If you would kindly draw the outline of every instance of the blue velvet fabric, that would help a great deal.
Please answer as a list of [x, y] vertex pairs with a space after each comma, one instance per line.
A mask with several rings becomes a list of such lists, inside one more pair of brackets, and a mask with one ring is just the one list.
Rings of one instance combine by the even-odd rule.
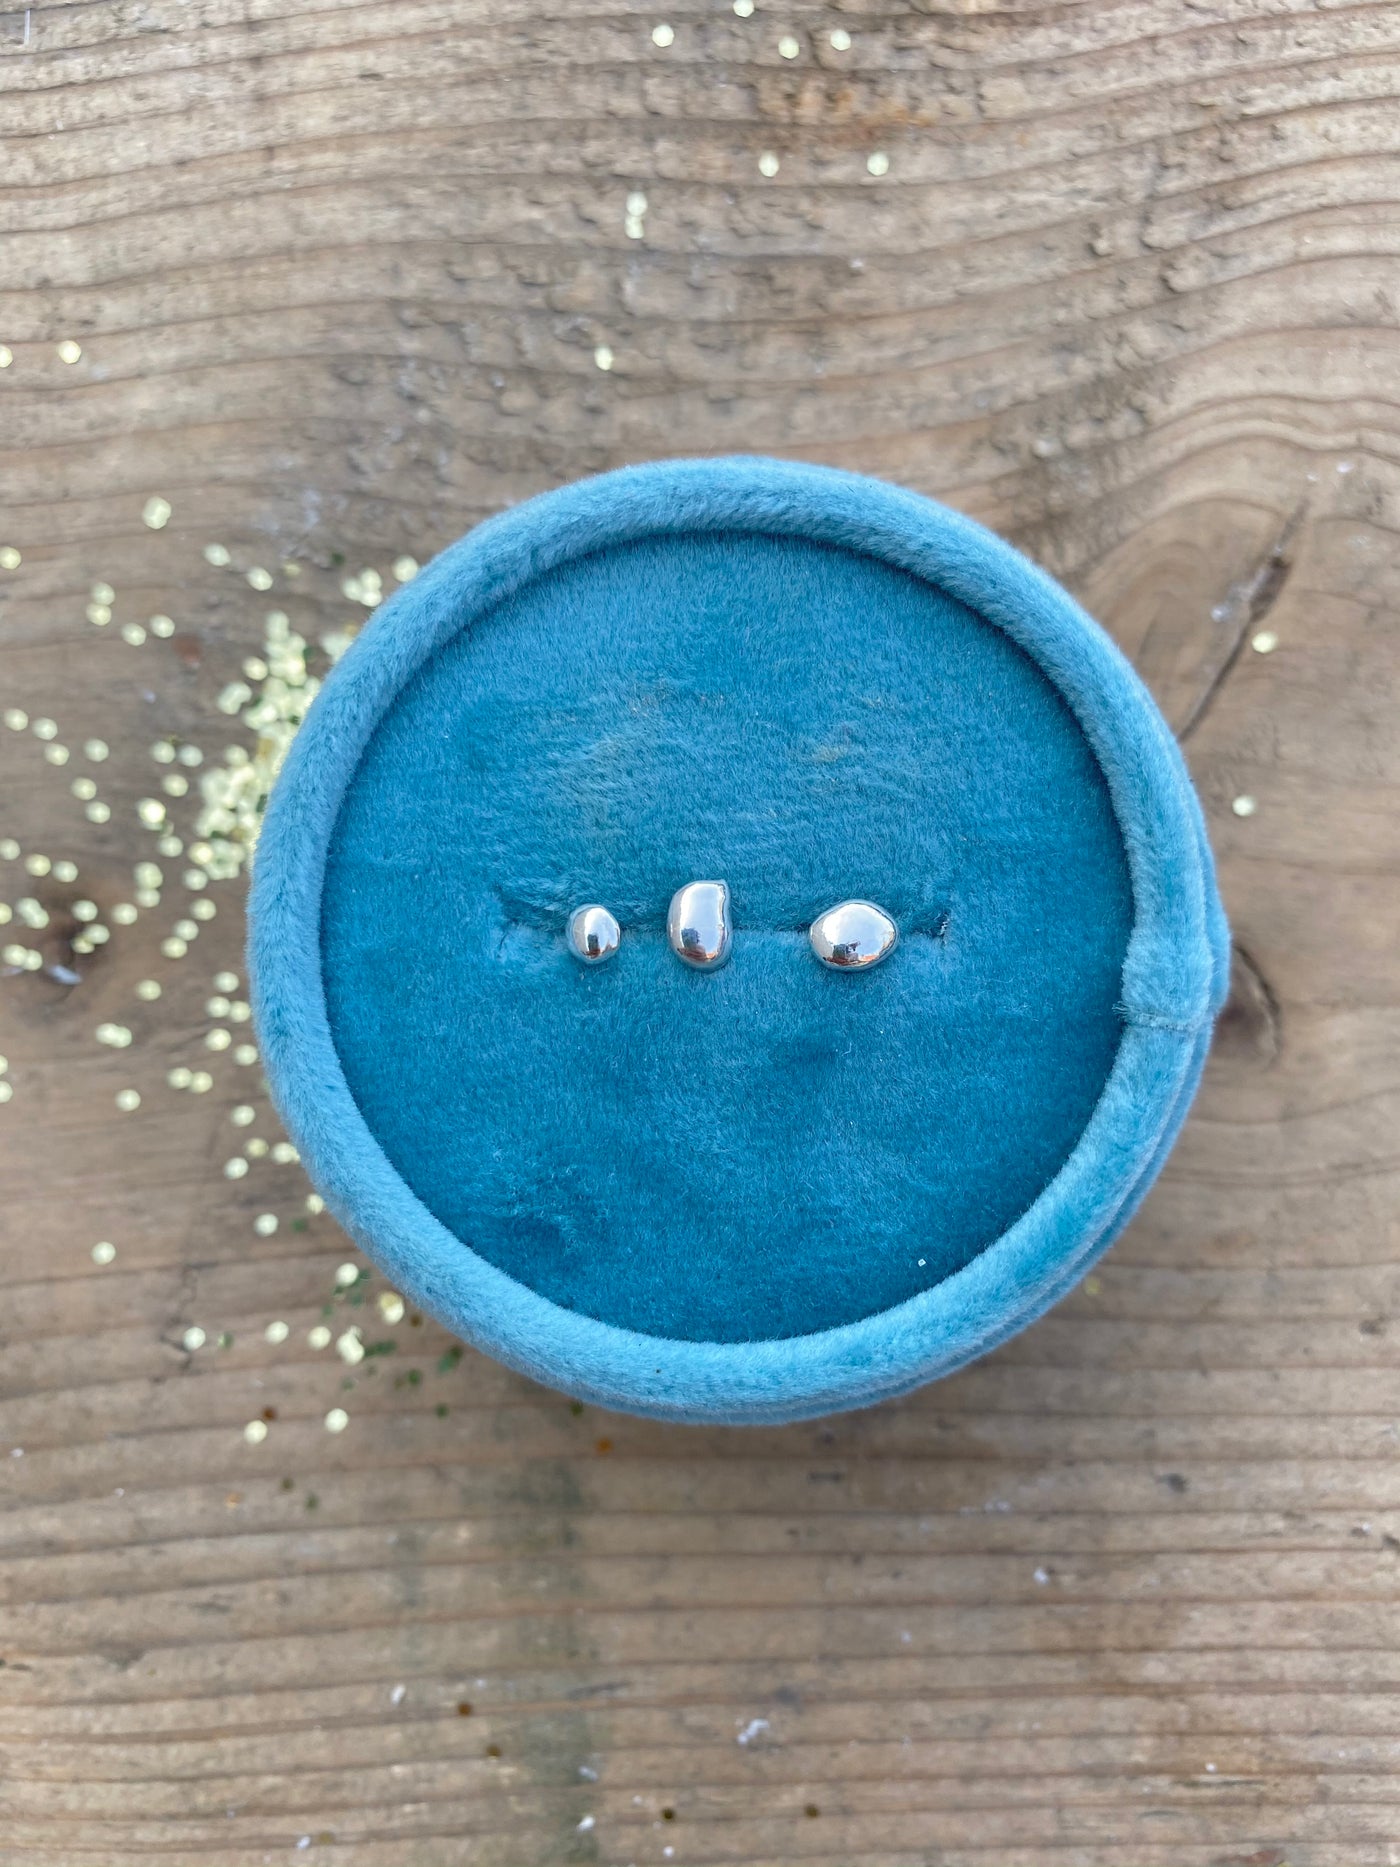
[[[1151, 1182], [1190, 1101], [1227, 971], [1226, 938], [1199, 813], [1170, 735], [1125, 662], [1060, 589], [981, 528], [909, 493], [824, 470], [743, 460], [657, 464], [562, 490], [480, 527], [385, 606], [332, 678], [293, 748], [257, 854], [251, 955], [260, 1028], [274, 1093], [316, 1179], [352, 1232], [414, 1298], [512, 1365], [610, 1404], [678, 1418], [775, 1419], [866, 1403], [959, 1363], [1015, 1330], [1083, 1273]], [[842, 977], [816, 965], [804, 929], [823, 908], [850, 894], [878, 900], [900, 923], [900, 948], [869, 976]], [[681, 968], [663, 937], [670, 892], [697, 876], [729, 880], [737, 929], [730, 965], [711, 975]], [[563, 948], [567, 912], [584, 899], [605, 902], [624, 926], [617, 959], [586, 971]]]

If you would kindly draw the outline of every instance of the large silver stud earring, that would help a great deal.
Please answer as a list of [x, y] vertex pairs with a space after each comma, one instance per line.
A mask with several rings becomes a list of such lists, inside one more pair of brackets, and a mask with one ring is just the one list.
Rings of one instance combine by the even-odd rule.
[[712, 971], [722, 966], [729, 956], [732, 938], [728, 884], [723, 881], [695, 881], [677, 890], [671, 901], [667, 921], [667, 935], [671, 947], [682, 961], [696, 970]]
[[810, 926], [809, 937], [814, 953], [823, 964], [834, 969], [848, 971], [867, 970], [883, 961], [894, 949], [899, 938], [895, 922], [881, 909], [869, 901], [855, 899], [840, 903], [819, 916]]
[[588, 966], [599, 965], [612, 957], [618, 949], [621, 931], [618, 921], [607, 908], [597, 904], [586, 904], [575, 909], [569, 918], [566, 931], [567, 945], [575, 957]]

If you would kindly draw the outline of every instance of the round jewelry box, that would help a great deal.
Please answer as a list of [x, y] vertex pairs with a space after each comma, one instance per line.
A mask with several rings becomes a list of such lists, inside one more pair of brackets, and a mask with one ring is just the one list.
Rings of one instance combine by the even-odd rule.
[[[249, 942], [258, 1028], [272, 1092], [316, 1184], [342, 1223], [401, 1290], [463, 1337], [520, 1371], [606, 1406], [682, 1421], [779, 1422], [871, 1403], [955, 1369], [1020, 1329], [1067, 1291], [1121, 1229], [1163, 1162], [1195, 1089], [1228, 975], [1228, 941], [1200, 812], [1171, 733], [1123, 656], [1059, 586], [984, 528], [915, 494], [841, 471], [737, 457], [630, 468], [541, 496], [476, 528], [383, 605], [333, 673], [291, 748], [256, 853]], [[723, 880], [726, 946], [702, 966], [676, 957], [677, 891]], [[835, 904], [868, 905], [895, 929], [871, 967], [832, 964]]]

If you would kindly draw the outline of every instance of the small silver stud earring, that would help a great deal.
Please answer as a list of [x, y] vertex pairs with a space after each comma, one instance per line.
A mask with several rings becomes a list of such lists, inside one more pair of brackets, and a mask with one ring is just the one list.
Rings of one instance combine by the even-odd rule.
[[671, 901], [667, 921], [667, 935], [671, 947], [683, 962], [696, 970], [713, 971], [722, 966], [729, 956], [732, 938], [728, 884], [722, 881], [695, 881], [677, 890]]
[[575, 909], [568, 919], [566, 934], [567, 945], [575, 957], [588, 966], [599, 965], [612, 957], [618, 949], [621, 931], [618, 921], [607, 908], [597, 904], [585, 904]]
[[848, 971], [867, 970], [883, 961], [895, 948], [898, 938], [896, 924], [884, 911], [869, 901], [855, 899], [840, 903], [819, 916], [810, 926], [809, 937], [814, 953], [823, 964], [833, 969]]

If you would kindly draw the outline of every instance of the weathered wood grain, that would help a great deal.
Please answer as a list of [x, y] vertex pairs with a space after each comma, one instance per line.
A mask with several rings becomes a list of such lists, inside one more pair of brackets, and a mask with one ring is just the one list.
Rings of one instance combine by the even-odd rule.
[[[23, 554], [0, 578], [0, 704], [54, 719], [71, 762], [53, 767], [32, 732], [0, 731], [0, 835], [80, 869], [72, 884], [0, 860], [1, 899], [38, 898], [50, 925], [1, 929], [79, 976], [0, 975], [3, 1320], [0, 1862], [36, 1867], [240, 1867], [313, 1858], [352, 1867], [827, 1861], [851, 1867], [1375, 1867], [1400, 1860], [1400, 956], [1400, 332], [1400, 6], [1271, 0], [812, 5], [806, 0], [594, 10], [574, 0], [98, 0], [0, 13], [0, 540]], [[241, 965], [238, 885], [179, 962], [159, 947], [189, 903], [171, 860], [162, 904], [75, 960], [73, 902], [129, 900], [162, 734], [218, 751], [249, 736], [213, 706], [278, 606], [311, 641], [357, 617], [343, 574], [432, 552], [501, 503], [624, 459], [736, 448], [827, 460], [893, 476], [997, 524], [1076, 588], [1140, 665], [1184, 739], [1209, 813], [1241, 958], [1203, 1095], [1169, 1171], [1102, 1270], [1061, 1309], [982, 1365], [895, 1406], [782, 1432], [685, 1431], [577, 1410], [417, 1326], [331, 1296], [346, 1248], [290, 1163], [222, 1174], [249, 1135], [278, 1139], [256, 1071], [203, 1048], [214, 973]], [[395, 1348], [352, 1369], [306, 1340], [327, 1304]], [[116, 631], [159, 611], [177, 633], [131, 648]], [[88, 774], [113, 812], [94, 826], [68, 786]], [[83, 619], [95, 580], [118, 592], [106, 630]], [[215, 1076], [203, 1097], [164, 1084], [180, 1062]], [[175, 508], [161, 532], [140, 522], [154, 493]], [[104, 1020], [132, 1029], [125, 1051], [93, 1041]], [[648, 196], [642, 239], [623, 225], [635, 190]]]

